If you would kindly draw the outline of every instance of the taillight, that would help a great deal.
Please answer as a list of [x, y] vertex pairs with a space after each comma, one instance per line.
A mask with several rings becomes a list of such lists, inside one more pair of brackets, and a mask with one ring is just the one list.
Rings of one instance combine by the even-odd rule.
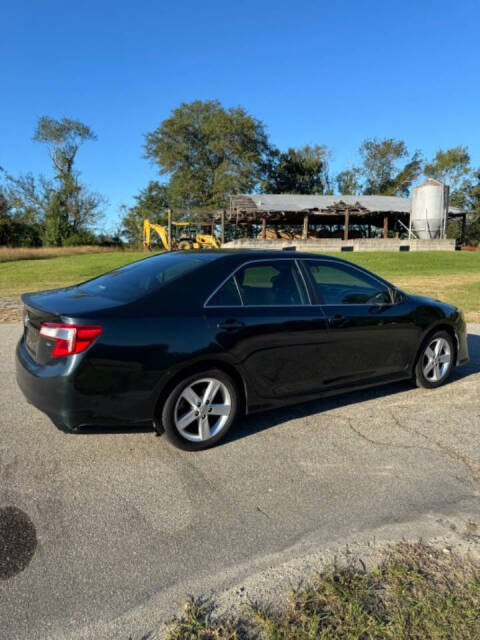
[[94, 325], [83, 325], [56, 323], [45, 323], [41, 324], [40, 335], [55, 343], [50, 357], [57, 357], [77, 354], [82, 352], [86, 349], [96, 340], [103, 330], [102, 326]]

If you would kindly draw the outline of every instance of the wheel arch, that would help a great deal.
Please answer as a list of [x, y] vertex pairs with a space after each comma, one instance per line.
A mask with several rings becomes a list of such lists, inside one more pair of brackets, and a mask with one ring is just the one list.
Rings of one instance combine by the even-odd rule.
[[161, 423], [161, 416], [162, 408], [170, 393], [182, 379], [193, 374], [212, 369], [219, 369], [232, 378], [239, 395], [239, 415], [245, 415], [248, 411], [248, 402], [247, 387], [244, 379], [236, 367], [230, 363], [223, 360], [212, 358], [213, 359], [203, 360], [194, 364], [186, 365], [176, 372], [164, 387], [160, 391], [154, 405], [154, 424], [157, 431], [163, 430]]

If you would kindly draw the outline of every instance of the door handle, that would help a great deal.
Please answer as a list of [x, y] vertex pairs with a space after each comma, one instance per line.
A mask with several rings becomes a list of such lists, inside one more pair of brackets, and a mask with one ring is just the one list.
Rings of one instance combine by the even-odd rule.
[[230, 318], [225, 320], [218, 323], [217, 326], [220, 330], [221, 329], [229, 331], [237, 330], [243, 327], [244, 327], [244, 323], [234, 318]]

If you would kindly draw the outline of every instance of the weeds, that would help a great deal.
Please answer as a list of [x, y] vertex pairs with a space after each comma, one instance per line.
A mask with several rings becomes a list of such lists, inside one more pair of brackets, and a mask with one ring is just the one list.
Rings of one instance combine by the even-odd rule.
[[379, 566], [369, 571], [359, 564], [323, 571], [315, 576], [308, 587], [303, 587], [292, 593], [286, 605], [279, 610], [274, 610], [257, 605], [250, 606], [245, 618], [231, 621], [215, 620], [206, 604], [192, 600], [187, 604], [184, 617], [174, 623], [169, 632], [169, 640], [203, 640], [260, 638], [266, 640], [338, 640], [478, 640], [480, 636], [480, 581], [477, 568], [471, 560], [419, 542], [415, 544], [401, 543], [387, 550]]
[[20, 248], [0, 247], [0, 262], [7, 262], [21, 260], [43, 259], [50, 258], [74, 255], [118, 251], [118, 248], [103, 247], [86, 245], [87, 246], [59, 247]]

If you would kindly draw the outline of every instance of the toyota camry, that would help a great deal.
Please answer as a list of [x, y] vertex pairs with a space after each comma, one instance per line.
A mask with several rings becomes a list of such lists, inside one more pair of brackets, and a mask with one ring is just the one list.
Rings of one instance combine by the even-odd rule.
[[72, 287], [24, 294], [24, 330], [16, 351], [17, 381], [28, 401], [47, 414], [57, 426], [74, 431], [84, 426], [152, 426], [178, 447], [192, 451], [210, 447], [224, 437], [239, 415], [311, 400], [317, 397], [410, 378], [419, 386], [432, 389], [444, 384], [454, 366], [468, 362], [465, 321], [461, 312], [453, 306], [427, 298], [407, 294], [377, 275], [343, 260], [316, 254], [291, 252], [223, 251], [175, 252], [152, 256]]

